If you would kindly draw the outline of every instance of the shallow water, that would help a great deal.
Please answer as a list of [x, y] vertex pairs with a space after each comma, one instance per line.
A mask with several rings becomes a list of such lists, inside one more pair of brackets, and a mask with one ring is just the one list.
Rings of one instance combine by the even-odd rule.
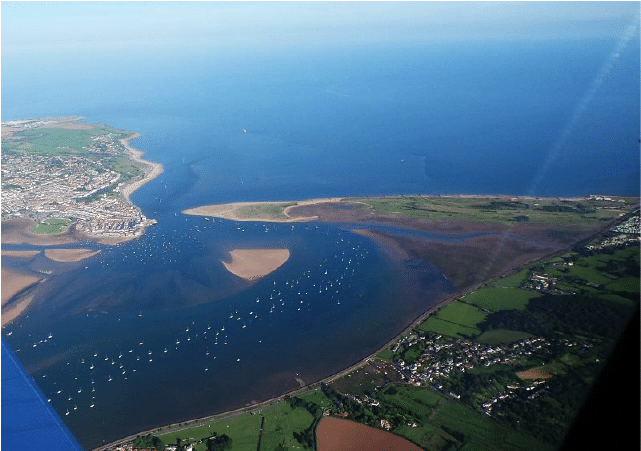
[[[422, 272], [430, 280], [421, 287], [404, 288], [404, 275], [397, 262], [386, 261], [372, 241], [331, 225], [288, 225], [207, 221], [202, 218], [179, 217], [182, 234], [165, 234], [178, 224], [163, 220], [139, 240], [111, 248], [101, 245], [102, 253], [51, 279], [39, 288], [40, 305], [27, 316], [4, 329], [5, 337], [80, 442], [89, 447], [149, 427], [215, 413], [280, 394], [297, 387], [296, 376], [310, 383], [344, 368], [371, 353], [452, 288], [439, 271], [424, 262]], [[291, 250], [291, 258], [278, 270], [253, 284], [229, 274], [219, 261], [229, 249], [237, 247], [285, 247]]]

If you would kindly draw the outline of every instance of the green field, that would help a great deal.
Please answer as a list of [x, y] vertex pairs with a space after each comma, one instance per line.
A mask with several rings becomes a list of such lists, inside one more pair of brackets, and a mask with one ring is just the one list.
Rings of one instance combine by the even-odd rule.
[[476, 324], [482, 322], [487, 315], [475, 306], [466, 304], [458, 301], [453, 301], [442, 308], [435, 314], [431, 315], [422, 323], [416, 329], [426, 332], [432, 332], [458, 338], [464, 336], [473, 336], [478, 335], [481, 331], [476, 328]]
[[293, 432], [300, 433], [311, 426], [314, 421], [314, 416], [305, 409], [301, 407], [292, 408], [288, 403], [282, 403], [271, 409], [264, 411], [265, 420], [261, 442], [260, 450], [274, 450], [279, 444], [283, 444], [288, 450], [302, 445], [294, 438]]
[[517, 288], [482, 288], [461, 298], [462, 301], [493, 311], [508, 310], [520, 310], [525, 309], [530, 299], [538, 297], [539, 293]]
[[516, 273], [502, 278], [495, 281], [488, 285], [489, 286], [499, 288], [517, 288], [521, 287], [526, 280], [530, 270], [526, 269]]
[[248, 218], [259, 218], [266, 217], [277, 220], [286, 220], [290, 218], [283, 213], [283, 212], [286, 207], [296, 205], [295, 201], [294, 203], [271, 203], [250, 205], [242, 207], [236, 210], [239, 217]]
[[46, 235], [50, 235], [59, 234], [65, 232], [71, 224], [73, 220], [66, 218], [49, 218], [38, 224], [29, 230], [33, 233]]
[[106, 135], [106, 131], [101, 128], [96, 127], [86, 130], [79, 130], [56, 128], [38, 128], [31, 130], [27, 130], [13, 136], [20, 137], [24, 137], [24, 141], [28, 142], [30, 145], [27, 150], [28, 153], [59, 154], [70, 153], [86, 153], [85, 148], [90, 147], [92, 144], [91, 136]]
[[562, 224], [584, 230], [600, 226], [605, 222], [616, 219], [620, 213], [627, 213], [626, 203], [616, 203], [593, 200], [567, 201], [548, 198], [534, 200], [530, 199], [514, 200], [498, 199], [490, 200], [481, 198], [459, 197], [419, 197], [362, 198], [345, 199], [344, 202], [361, 202], [367, 204], [376, 212], [382, 214], [397, 214], [434, 219], [446, 219], [479, 222], [496, 222], [508, 225], [524, 222], [550, 224]]
[[481, 332], [479, 329], [467, 327], [462, 325], [445, 321], [435, 316], [431, 316], [417, 327], [418, 330], [426, 332], [431, 332], [456, 338], [468, 337], [477, 335]]
[[524, 451], [529, 450], [552, 450], [552, 446], [530, 436], [498, 423], [475, 411], [428, 388], [401, 386], [395, 386], [393, 391], [388, 390], [381, 394], [381, 399], [393, 406], [405, 415], [418, 420], [416, 428], [405, 424], [391, 431], [427, 449], [445, 449], [448, 445], [453, 449], [460, 449], [462, 444], [470, 449], [506, 450]]
[[639, 278], [629, 277], [627, 278], [622, 278], [609, 283], [605, 286], [608, 290], [616, 292], [622, 292], [636, 294], [638, 295], [640, 291]]
[[493, 330], [488, 330], [476, 338], [478, 342], [491, 345], [506, 344], [534, 337], [534, 336], [526, 332], [503, 329], [491, 329]]
[[447, 305], [438, 311], [438, 317], [443, 320], [463, 325], [469, 327], [474, 327], [477, 323], [482, 322], [487, 315], [481, 311], [477, 307], [456, 301]]
[[[182, 444], [189, 443], [207, 438], [215, 433], [219, 435], [226, 434], [232, 439], [233, 449], [256, 450], [261, 420], [260, 415], [252, 415], [247, 413], [213, 422], [212, 423], [175, 432], [159, 433], [155, 434], [166, 444], [175, 444], [178, 437], [182, 440]], [[203, 442], [195, 446], [195, 451], [206, 451], [206, 444]]]

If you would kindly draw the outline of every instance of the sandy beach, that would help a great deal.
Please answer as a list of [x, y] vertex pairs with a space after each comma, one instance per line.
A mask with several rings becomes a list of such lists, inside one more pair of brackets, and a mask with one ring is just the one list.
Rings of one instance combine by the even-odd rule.
[[231, 262], [221, 261], [226, 269], [233, 274], [246, 280], [254, 280], [263, 277], [279, 268], [289, 259], [290, 253], [289, 249], [237, 249], [230, 252], [231, 258]]
[[318, 198], [300, 201], [250, 202], [241, 202], [207, 205], [184, 210], [182, 214], [201, 216], [205, 216], [240, 221], [252, 221], [285, 223], [296, 222], [305, 222], [315, 220], [319, 218], [315, 216], [291, 216], [290, 213], [293, 208], [301, 207], [326, 203], [340, 202], [344, 198]]
[[79, 249], [46, 249], [44, 252], [45, 256], [50, 259], [59, 262], [77, 262], [95, 255], [101, 251], [97, 250], [85, 249], [81, 248]]
[[144, 177], [122, 188], [121, 192], [124, 198], [128, 201], [131, 194], [136, 190], [146, 183], [152, 180], [162, 173], [164, 169], [161, 164], [151, 162], [142, 158], [143, 152], [130, 146], [129, 145], [129, 141], [140, 136], [140, 133], [135, 133], [130, 136], [119, 140], [130, 155], [131, 159], [136, 162], [146, 166], [146, 172]]

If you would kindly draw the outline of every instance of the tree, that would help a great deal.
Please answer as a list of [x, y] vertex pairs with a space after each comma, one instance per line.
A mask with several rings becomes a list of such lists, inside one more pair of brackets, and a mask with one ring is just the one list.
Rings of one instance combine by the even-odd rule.
[[156, 451], [164, 451], [165, 449], [165, 445], [162, 440], [158, 437], [154, 436], [152, 440], [152, 443]]
[[224, 451], [232, 449], [232, 441], [231, 437], [227, 436], [225, 433], [219, 436], [215, 435], [208, 438], [206, 443], [208, 451]]

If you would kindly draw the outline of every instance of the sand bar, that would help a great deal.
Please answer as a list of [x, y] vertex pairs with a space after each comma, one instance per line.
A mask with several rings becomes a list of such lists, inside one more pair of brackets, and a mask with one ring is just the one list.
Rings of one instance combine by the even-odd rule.
[[2, 309], [1, 320], [1, 326], [3, 327], [9, 324], [23, 313], [33, 300], [33, 296], [24, 297], [17, 302], [12, 304], [12, 305]]
[[23, 273], [2, 266], [1, 273], [1, 305], [3, 306], [16, 294], [25, 288], [33, 284], [40, 282], [43, 278]]
[[344, 198], [319, 198], [300, 201], [255, 202], [240, 202], [221, 204], [208, 205], [184, 210], [183, 214], [202, 216], [207, 216], [238, 221], [248, 221], [271, 222], [287, 223], [294, 222], [305, 222], [319, 219], [315, 216], [303, 217], [294, 217], [289, 214], [293, 208], [309, 205], [338, 202]]
[[130, 136], [119, 140], [123, 145], [130, 155], [131, 159], [136, 162], [145, 165], [147, 168], [145, 175], [142, 179], [136, 181], [122, 188], [121, 192], [124, 198], [128, 201], [131, 194], [136, 190], [146, 183], [152, 180], [162, 173], [164, 169], [162, 165], [158, 163], [151, 162], [142, 158], [143, 152], [130, 146], [129, 145], [129, 141], [139, 137], [140, 133], [135, 133]]
[[95, 255], [101, 251], [81, 248], [79, 249], [46, 249], [44, 252], [45, 256], [50, 259], [59, 262], [77, 262]]
[[221, 261], [227, 270], [237, 276], [247, 280], [254, 280], [263, 277], [279, 268], [289, 259], [290, 253], [289, 249], [237, 249], [230, 252], [231, 258], [231, 262]]
[[10, 257], [27, 258], [31, 258], [40, 253], [40, 251], [38, 250], [29, 251], [17, 250], [2, 250], [1, 255], [4, 257]]

